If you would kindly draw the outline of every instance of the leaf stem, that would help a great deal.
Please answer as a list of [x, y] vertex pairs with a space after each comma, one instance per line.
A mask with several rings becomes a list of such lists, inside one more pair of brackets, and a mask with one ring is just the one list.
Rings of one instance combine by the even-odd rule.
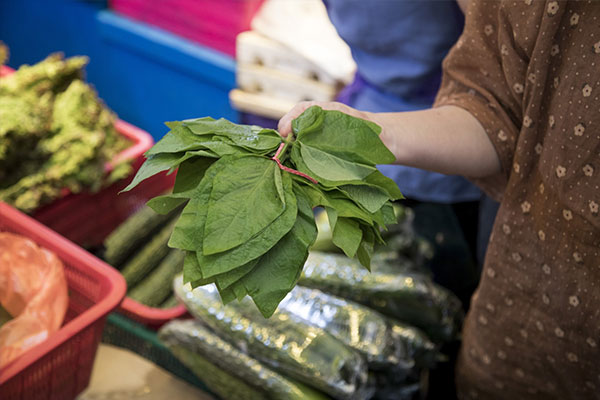
[[282, 155], [284, 155], [288, 147], [291, 143], [293, 138], [291, 134], [289, 134], [285, 141], [281, 143], [275, 154], [271, 159], [275, 161], [279, 167], [281, 169], [287, 172], [303, 177], [308, 180], [315, 184], [318, 184], [318, 181], [308, 175], [294, 169], [287, 167], [282, 164], [281, 159]]
[[294, 140], [294, 136], [291, 132], [281, 144], [276, 153], [274, 157], [278, 158], [279, 160], [283, 160], [289, 146]]

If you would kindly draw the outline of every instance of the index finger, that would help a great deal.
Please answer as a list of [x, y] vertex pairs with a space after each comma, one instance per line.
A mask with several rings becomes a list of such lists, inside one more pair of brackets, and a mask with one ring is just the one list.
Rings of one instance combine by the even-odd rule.
[[292, 131], [292, 125], [291, 127], [292, 120], [296, 118], [305, 111], [305, 110], [314, 105], [317, 105], [317, 102], [313, 101], [305, 101], [297, 104], [280, 119], [278, 123], [278, 131], [283, 137], [287, 137]]

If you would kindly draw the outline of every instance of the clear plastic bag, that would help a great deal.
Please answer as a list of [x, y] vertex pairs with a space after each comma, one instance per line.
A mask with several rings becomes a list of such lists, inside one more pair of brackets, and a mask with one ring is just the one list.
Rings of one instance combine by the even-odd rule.
[[0, 327], [0, 368], [8, 364], [30, 348], [46, 340], [51, 333], [59, 329], [63, 321], [68, 305], [68, 295], [67, 284], [64, 272], [64, 266], [55, 254], [38, 246], [28, 238], [16, 234], [5, 232], [0, 232], [0, 305], [14, 318]]

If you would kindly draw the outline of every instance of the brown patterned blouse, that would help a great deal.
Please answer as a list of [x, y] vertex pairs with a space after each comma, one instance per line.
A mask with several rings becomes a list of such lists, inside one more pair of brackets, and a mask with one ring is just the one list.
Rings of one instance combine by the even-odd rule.
[[600, 1], [472, 0], [467, 13], [465, 31], [444, 62], [445, 75], [436, 105], [456, 105], [469, 111], [480, 121], [497, 150], [502, 166], [502, 174], [476, 182], [501, 202], [491, 238], [481, 283], [472, 301], [463, 334], [463, 343], [457, 367], [457, 384], [460, 399], [600, 399], [600, 25]]

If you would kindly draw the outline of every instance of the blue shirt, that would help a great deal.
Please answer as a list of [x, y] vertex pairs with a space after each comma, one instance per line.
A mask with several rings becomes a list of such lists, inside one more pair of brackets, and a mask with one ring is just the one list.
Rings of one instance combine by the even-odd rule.
[[[349, 46], [357, 66], [355, 81], [340, 93], [338, 100], [360, 110], [374, 112], [411, 111], [428, 108], [432, 105], [441, 80], [441, 68], [442, 60], [461, 34], [464, 22], [463, 16], [455, 1], [405, 0], [325, 0], [328, 14], [339, 35]], [[414, 168], [394, 165], [381, 165], [380, 172], [395, 180], [406, 197], [424, 201], [447, 203], [477, 200], [481, 197], [481, 192], [463, 177], [443, 175]]]

